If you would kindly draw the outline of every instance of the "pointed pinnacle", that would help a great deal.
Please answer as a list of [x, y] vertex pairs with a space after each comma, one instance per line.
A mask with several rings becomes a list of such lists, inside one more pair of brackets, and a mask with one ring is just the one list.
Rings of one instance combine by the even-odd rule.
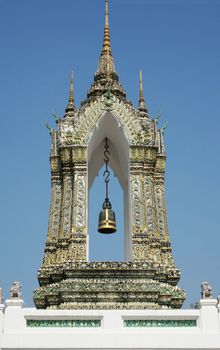
[[[105, 0], [105, 16], [104, 37], [103, 44], [101, 54], [99, 58], [98, 68], [95, 74], [95, 79], [88, 94], [88, 98], [92, 97], [90, 96], [100, 95], [100, 91], [104, 93], [110, 89], [119, 95], [125, 97], [125, 93], [119, 82], [119, 78], [115, 68], [114, 59], [112, 53], [110, 41], [109, 19], [108, 12], [108, 7], [109, 3], [108, 0]], [[101, 80], [101, 85], [100, 83]]]
[[69, 112], [73, 112], [74, 110], [75, 105], [74, 102], [74, 78], [73, 71], [71, 71], [70, 82], [70, 91], [68, 105], [65, 111], [66, 113], [67, 115], [68, 113]]
[[140, 77], [139, 75], [140, 81], [140, 100], [142, 98], [143, 99], [144, 98], [143, 93], [143, 80], [142, 75], [142, 71], [140, 68]]
[[108, 0], [105, 0], [105, 19], [104, 36], [103, 47], [102, 51], [102, 55], [104, 55], [108, 54], [112, 55], [111, 51], [110, 36], [109, 23], [108, 6]]
[[74, 78], [73, 71], [71, 71], [70, 84], [70, 93], [69, 100], [69, 104], [72, 104], [74, 107]]
[[105, 0], [105, 28], [108, 28], [109, 27], [109, 23], [108, 10], [108, 0]]
[[147, 109], [145, 103], [144, 95], [143, 90], [143, 84], [142, 71], [140, 68], [140, 84], [139, 91], [140, 89], [139, 94], [139, 110], [147, 113]]

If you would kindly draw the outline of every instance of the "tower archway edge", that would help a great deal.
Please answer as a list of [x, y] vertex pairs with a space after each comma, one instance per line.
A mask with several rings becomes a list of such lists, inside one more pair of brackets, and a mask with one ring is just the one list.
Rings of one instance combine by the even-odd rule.
[[[91, 132], [91, 136], [89, 137], [88, 148], [88, 191], [92, 184], [96, 175], [104, 163], [104, 158], [103, 154], [105, 139], [107, 137], [109, 145], [110, 154], [110, 159], [109, 164], [117, 177], [123, 190], [124, 198], [124, 261], [133, 261], [132, 246], [131, 217], [130, 205], [128, 205], [130, 196], [130, 151], [129, 144], [122, 125], [116, 117], [109, 111], [107, 111], [100, 117], [95, 127]], [[89, 257], [89, 252], [87, 249], [87, 257]]]
[[104, 147], [105, 137], [107, 137], [109, 141], [111, 152], [110, 162], [109, 164], [117, 177], [118, 177], [121, 186], [124, 190], [126, 183], [127, 185], [130, 160], [130, 148], [129, 141], [122, 124], [119, 120], [112, 112], [106, 111], [102, 115], [98, 120], [95, 126], [91, 131], [90, 135], [88, 139], [88, 166], [90, 174], [88, 184], [90, 188], [99, 169], [104, 164], [103, 151]]

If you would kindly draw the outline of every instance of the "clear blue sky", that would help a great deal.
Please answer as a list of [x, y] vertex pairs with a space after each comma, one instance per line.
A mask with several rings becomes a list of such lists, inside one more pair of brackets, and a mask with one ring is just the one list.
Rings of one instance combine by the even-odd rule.
[[[158, 111], [162, 111], [161, 126], [167, 121], [166, 138], [167, 161], [166, 184], [169, 229], [175, 259], [182, 272], [180, 284], [187, 292], [186, 307], [200, 298], [200, 283], [208, 280], [213, 287], [215, 297], [220, 291], [220, 260], [219, 256], [220, 238], [220, 162], [219, 149], [220, 115], [219, 111], [220, 97], [220, 44], [220, 0], [110, 0], [110, 21], [112, 48], [119, 77], [129, 99], [136, 105], [138, 100], [138, 79], [139, 67], [143, 69], [145, 96], [151, 117], [155, 117]], [[41, 263], [46, 238], [50, 192], [49, 150], [51, 142], [45, 124], [48, 119], [53, 126], [51, 111], [54, 107], [58, 115], [63, 115], [68, 99], [70, 70], [75, 69], [75, 96], [77, 105], [84, 99], [93, 79], [102, 45], [104, 0], [36, 0], [0, 0], [0, 6], [0, 110], [1, 126], [0, 149], [1, 153], [0, 192], [0, 235], [0, 285], [4, 290], [4, 296], [8, 297], [11, 283], [16, 279], [22, 282], [25, 305], [32, 305], [32, 290], [38, 286], [37, 270]], [[116, 198], [117, 187], [112, 180], [112, 201], [118, 214], [119, 231], [112, 241], [91, 238], [91, 258], [101, 260], [104, 256], [120, 260], [123, 254], [120, 220], [121, 199]], [[94, 194], [91, 199], [94, 208], [90, 220], [94, 238], [100, 204]]]

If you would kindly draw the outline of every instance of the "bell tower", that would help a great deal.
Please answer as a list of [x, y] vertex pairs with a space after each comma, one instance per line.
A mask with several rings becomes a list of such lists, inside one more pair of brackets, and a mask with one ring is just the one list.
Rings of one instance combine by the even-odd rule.
[[[51, 139], [50, 165], [51, 169], [51, 201], [49, 217], [48, 232], [43, 261], [38, 273], [40, 287], [34, 291], [34, 300], [37, 308], [50, 309], [145, 309], [180, 308], [185, 298], [185, 292], [177, 286], [180, 276], [180, 270], [176, 267], [172, 253], [168, 230], [164, 183], [166, 157], [163, 136], [164, 130], [158, 128], [157, 120], [150, 118], [144, 99], [142, 74], [140, 70], [140, 90], [139, 105], [136, 109], [127, 98], [116, 71], [110, 41], [108, 6], [108, 0], [105, 0], [105, 22], [103, 46], [94, 80], [88, 92], [86, 100], [82, 102], [80, 108], [75, 108], [73, 75], [71, 76], [69, 101], [63, 118], [57, 119], [57, 130], [50, 129]], [[88, 260], [88, 192], [99, 169], [104, 163], [103, 151], [107, 143], [111, 153], [109, 164], [117, 176], [124, 192], [125, 262], [96, 262]]]

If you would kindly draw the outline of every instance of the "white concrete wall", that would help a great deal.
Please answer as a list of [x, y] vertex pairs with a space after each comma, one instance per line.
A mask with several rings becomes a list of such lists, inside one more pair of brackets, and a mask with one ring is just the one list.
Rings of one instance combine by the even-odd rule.
[[[211, 299], [201, 300], [199, 310], [108, 310], [37, 310], [33, 308], [23, 308], [23, 301], [19, 299], [5, 301], [5, 308], [0, 307], [0, 349], [113, 349], [220, 349], [220, 325], [219, 308], [215, 299]], [[27, 320], [101, 320], [101, 326], [97, 328], [65, 327], [27, 327]], [[196, 320], [197, 324], [195, 327], [124, 327], [124, 320]]]

